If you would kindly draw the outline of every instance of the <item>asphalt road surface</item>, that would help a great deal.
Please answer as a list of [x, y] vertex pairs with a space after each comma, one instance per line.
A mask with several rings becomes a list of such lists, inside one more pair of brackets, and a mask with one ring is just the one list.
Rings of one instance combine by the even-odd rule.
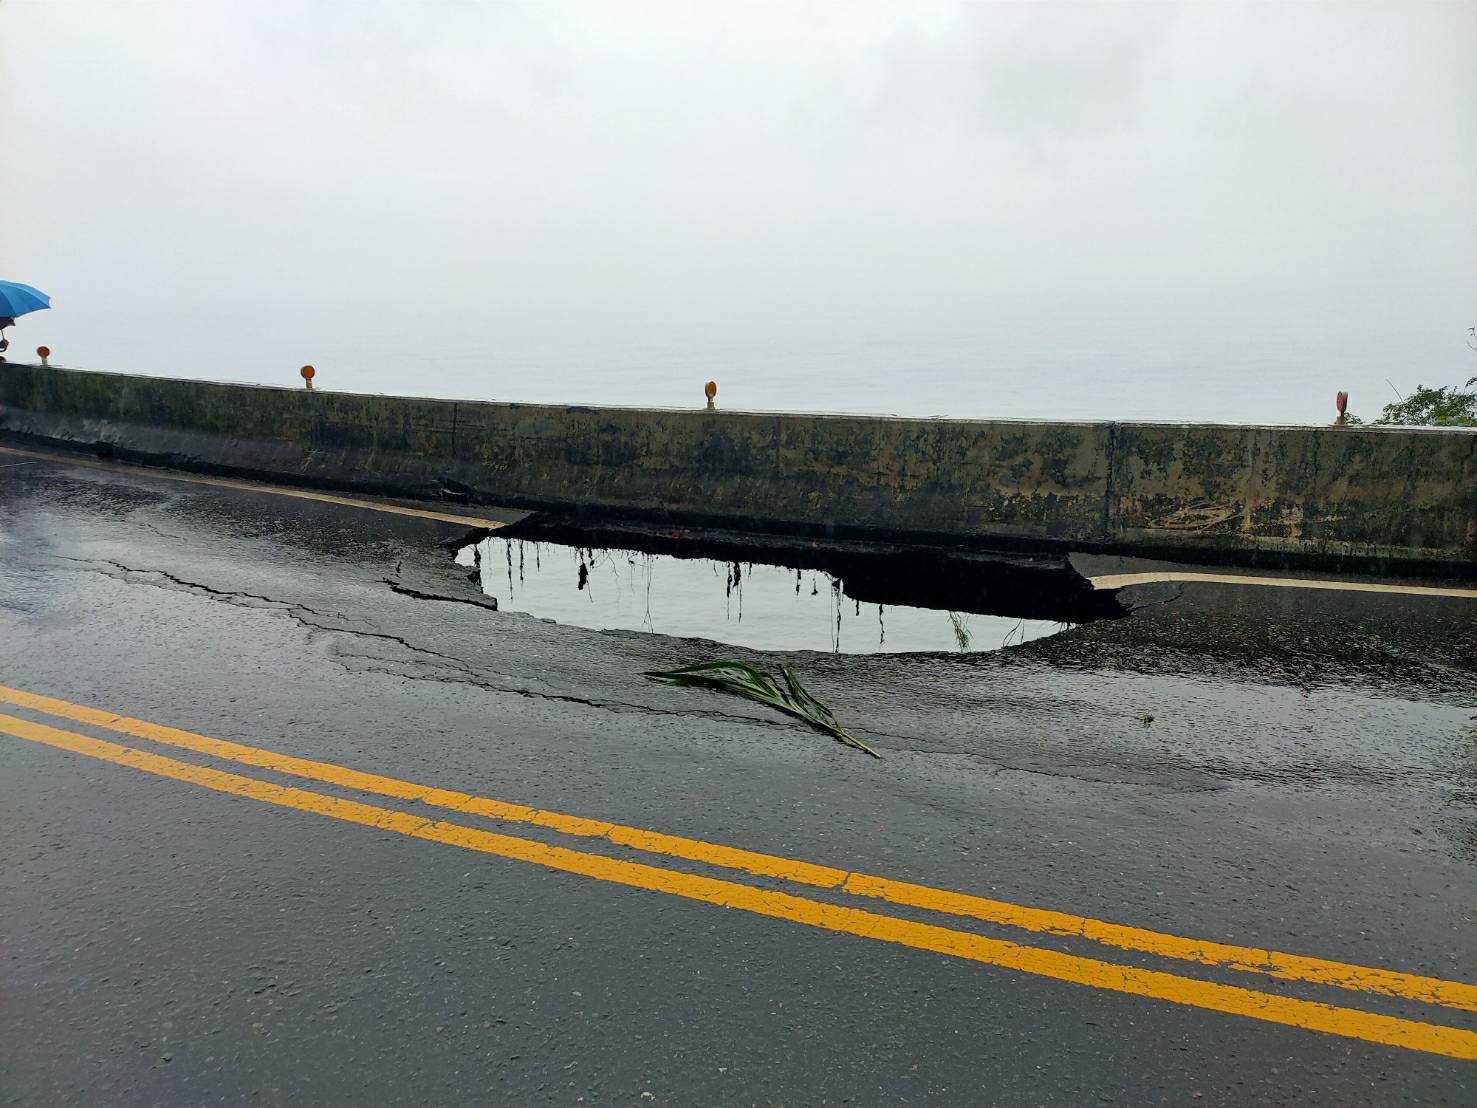
[[[1477, 929], [1477, 598], [1182, 582], [1132, 586], [1133, 616], [978, 655], [771, 655], [634, 633], [600, 633], [488, 609], [444, 547], [467, 523], [0, 453], [0, 1101], [16, 1105], [268, 1104], [849, 1105], [1472, 1104], [1477, 1101]], [[884, 757], [875, 760], [748, 701], [644, 681], [642, 672], [715, 657], [797, 666], [811, 690]]]

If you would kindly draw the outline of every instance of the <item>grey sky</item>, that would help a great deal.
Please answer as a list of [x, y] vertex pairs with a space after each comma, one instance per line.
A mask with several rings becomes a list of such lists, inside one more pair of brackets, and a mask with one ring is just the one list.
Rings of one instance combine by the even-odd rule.
[[[251, 329], [274, 359], [304, 348], [352, 360], [327, 333], [393, 336], [410, 350], [494, 336], [520, 350], [575, 338], [596, 347], [655, 332], [700, 346], [716, 335], [974, 334], [1030, 315], [1040, 328], [1202, 326], [1216, 343], [1243, 329], [1441, 334], [1460, 370], [1460, 335], [1477, 317], [1477, 4], [746, 4], [210, 3], [0, 0], [0, 79], [6, 92], [0, 274], [48, 289], [58, 302], [42, 330], [79, 365], [131, 364], [259, 377], [240, 350]], [[384, 368], [365, 376], [367, 388], [395, 385]]]

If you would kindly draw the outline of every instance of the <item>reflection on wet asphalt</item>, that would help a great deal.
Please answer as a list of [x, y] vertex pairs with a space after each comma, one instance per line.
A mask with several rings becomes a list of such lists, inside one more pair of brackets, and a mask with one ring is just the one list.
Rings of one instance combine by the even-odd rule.
[[504, 611], [521, 612], [595, 630], [634, 630], [769, 650], [812, 650], [846, 654], [990, 650], [1056, 633], [1072, 625], [1062, 622], [860, 601], [848, 593], [845, 580], [822, 570], [696, 557], [688, 558], [618, 549], [590, 549], [493, 535], [461, 548], [456, 564], [475, 568], [478, 585]]

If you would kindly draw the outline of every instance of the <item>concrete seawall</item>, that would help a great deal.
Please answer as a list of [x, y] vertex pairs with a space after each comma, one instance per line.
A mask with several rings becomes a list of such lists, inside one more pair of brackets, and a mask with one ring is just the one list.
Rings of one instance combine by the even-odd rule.
[[1477, 577], [1477, 430], [926, 420], [852, 416], [571, 407], [419, 399], [227, 384], [0, 364], [0, 433], [30, 442], [92, 450], [183, 468], [398, 495], [458, 499], [681, 522], [800, 532], [940, 540], [1013, 549], [1089, 549], [1240, 564], [1317, 565]]

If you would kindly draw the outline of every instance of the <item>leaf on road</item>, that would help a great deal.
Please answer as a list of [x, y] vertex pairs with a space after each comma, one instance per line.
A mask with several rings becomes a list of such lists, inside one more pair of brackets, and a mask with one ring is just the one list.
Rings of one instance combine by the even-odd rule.
[[780, 667], [786, 687], [782, 690], [770, 675], [745, 664], [732, 661], [714, 661], [667, 671], [652, 671], [644, 674], [648, 679], [676, 685], [714, 689], [741, 696], [765, 704], [805, 722], [844, 743], [879, 758], [878, 753], [839, 725], [830, 709], [813, 698], [802, 686], [792, 667], [785, 665]]

